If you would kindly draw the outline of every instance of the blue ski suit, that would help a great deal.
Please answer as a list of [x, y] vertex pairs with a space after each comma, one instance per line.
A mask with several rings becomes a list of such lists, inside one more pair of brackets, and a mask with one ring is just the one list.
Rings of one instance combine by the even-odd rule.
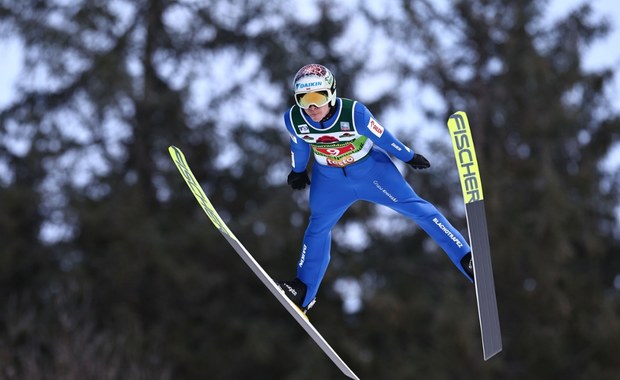
[[307, 306], [315, 297], [330, 260], [331, 230], [349, 207], [359, 199], [386, 206], [414, 221], [442, 248], [452, 261], [468, 278], [460, 264], [461, 259], [471, 250], [465, 239], [432, 204], [417, 195], [392, 162], [388, 154], [406, 162], [412, 159], [414, 152], [397, 139], [375, 119], [366, 106], [359, 102], [343, 98], [337, 98], [334, 115], [321, 122], [314, 122], [295, 104], [284, 115], [285, 124], [290, 136], [292, 170], [299, 173], [305, 171], [312, 153], [315, 160], [312, 168], [309, 198], [310, 218], [305, 233], [300, 257], [297, 267], [297, 277], [308, 286], [303, 306]]

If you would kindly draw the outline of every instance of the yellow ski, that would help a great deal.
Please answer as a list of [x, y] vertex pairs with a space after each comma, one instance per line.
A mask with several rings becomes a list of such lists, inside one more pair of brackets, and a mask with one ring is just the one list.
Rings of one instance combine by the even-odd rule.
[[453, 114], [447, 122], [450, 133], [460, 180], [465, 205], [468, 229], [473, 261], [475, 286], [482, 341], [484, 360], [488, 360], [502, 350], [502, 342], [496, 298], [490, 250], [482, 185], [476, 154], [469, 124], [465, 112], [460, 111]]
[[273, 280], [241, 243], [230, 230], [217, 212], [193, 174], [181, 150], [174, 146], [169, 146], [169, 152], [175, 164], [200, 205], [209, 218], [232, 247], [260, 280], [302, 327], [315, 342], [344, 374], [352, 379], [359, 379], [321, 335], [312, 324], [307, 317], [280, 289]]

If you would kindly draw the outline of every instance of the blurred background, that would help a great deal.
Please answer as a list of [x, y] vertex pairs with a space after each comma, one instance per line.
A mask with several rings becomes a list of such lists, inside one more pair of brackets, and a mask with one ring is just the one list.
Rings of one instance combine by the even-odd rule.
[[473, 288], [417, 225], [390, 211], [364, 203], [354, 204], [333, 232], [332, 260], [311, 315], [313, 323], [362, 379], [616, 379], [620, 371], [620, 231], [619, 220], [620, 122], [619, 47], [612, 0], [591, 3], [535, 0], [417, 1], [152, 0], [1, 0], [0, 5], [1, 86], [0, 119], [0, 379], [339, 379], [343, 376], [249, 270], [206, 218], [168, 156], [168, 145], [180, 146], [205, 190], [234, 233], [274, 278], [293, 278], [308, 215], [307, 192], [294, 192], [285, 184], [291, 161], [282, 116], [292, 103], [292, 77], [303, 64], [324, 63], [336, 76], [339, 95], [363, 101], [386, 128], [433, 163], [431, 170], [417, 173], [397, 163], [418, 194], [436, 204], [459, 229], [466, 232], [464, 209], [445, 120], [457, 109], [469, 114], [483, 179], [504, 352], [484, 363]]

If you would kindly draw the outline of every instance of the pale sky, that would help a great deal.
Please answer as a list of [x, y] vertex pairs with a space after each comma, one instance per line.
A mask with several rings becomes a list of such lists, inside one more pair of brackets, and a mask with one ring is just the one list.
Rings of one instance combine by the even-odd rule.
[[[616, 77], [613, 82], [609, 84], [607, 91], [608, 99], [620, 99], [620, 0], [591, 0], [589, 1], [595, 12], [595, 17], [607, 17], [612, 24], [612, 31], [605, 40], [596, 43], [585, 51], [584, 68], [589, 71], [603, 67], [617, 67]], [[8, 105], [14, 98], [16, 84], [21, 69], [23, 58], [23, 53], [20, 41], [16, 38], [8, 37], [0, 40], [0, 54], [3, 58], [0, 62], [0, 109]], [[548, 5], [547, 20], [552, 21], [564, 16], [577, 6], [589, 2], [583, 0], [549, 0]], [[620, 170], [620, 144], [616, 144], [609, 157], [603, 164], [606, 169], [610, 171]], [[620, 111], [620, 102], [616, 102], [611, 105], [615, 110]]]
[[[603, 41], [597, 43], [587, 51], [585, 58], [585, 67], [595, 69], [604, 66], [613, 66], [620, 67], [620, 0], [589, 0], [595, 11], [595, 15], [608, 17], [612, 24], [616, 24], [608, 37]], [[15, 38], [2, 38], [0, 42], [0, 54], [3, 58], [0, 62], [0, 108], [6, 106], [13, 98], [15, 84], [21, 69], [23, 54], [19, 40]], [[553, 20], [565, 15], [576, 6], [588, 2], [583, 0], [550, 0], [548, 8], [548, 19]], [[615, 99], [620, 98], [620, 71], [610, 89], [611, 93]], [[617, 108], [620, 109], [620, 104], [616, 104]]]

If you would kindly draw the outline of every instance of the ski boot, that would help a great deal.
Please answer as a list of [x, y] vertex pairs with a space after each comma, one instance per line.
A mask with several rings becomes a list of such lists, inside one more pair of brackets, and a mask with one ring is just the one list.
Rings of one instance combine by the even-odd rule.
[[289, 281], [275, 281], [276, 283], [289, 299], [305, 314], [316, 303], [316, 298], [311, 301], [306, 307], [302, 306], [303, 301], [305, 298], [307, 290], [307, 286], [302, 281], [297, 278], [293, 280]]
[[463, 256], [463, 257], [460, 262], [463, 269], [473, 282], [474, 281], [474, 277], [473, 262], [471, 252], [470, 252]]

